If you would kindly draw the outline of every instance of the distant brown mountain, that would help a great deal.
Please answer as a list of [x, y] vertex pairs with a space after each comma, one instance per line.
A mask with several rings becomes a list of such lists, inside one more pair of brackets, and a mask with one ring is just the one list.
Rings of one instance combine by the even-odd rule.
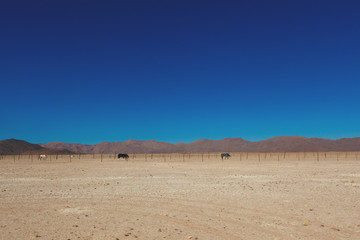
[[120, 152], [135, 153], [169, 153], [183, 151], [179, 145], [162, 142], [158, 142], [153, 140], [149, 141], [129, 140], [123, 142], [102, 142], [98, 144], [93, 145], [89, 145], [74, 143], [76, 144], [57, 142], [53, 142], [45, 144], [39, 144], [42, 146], [47, 148], [56, 149], [60, 148], [61, 149], [67, 149], [74, 152], [89, 153], [116, 153]]
[[19, 154], [70, 154], [73, 152], [72, 151], [65, 149], [58, 148], [56, 149], [51, 149], [44, 147], [41, 146], [37, 144], [33, 144], [22, 140], [10, 139], [6, 139], [8, 140], [4, 140], [0, 141], [0, 154], [4, 155]]
[[329, 151], [360, 151], [360, 138], [345, 138], [336, 140], [316, 138], [309, 138], [298, 136], [280, 136], [261, 141], [255, 142], [247, 141], [241, 138], [229, 138], [218, 140], [201, 139], [188, 144], [180, 143], [174, 144], [163, 142], [158, 142], [154, 140], [148, 141], [128, 140], [124, 142], [104, 142], [93, 145], [77, 144], [57, 142], [53, 142], [45, 144], [40, 144], [42, 147], [54, 149], [66, 149], [73, 152], [92, 153], [117, 153], [121, 152], [132, 153], [153, 153], [198, 152], [306, 152]]

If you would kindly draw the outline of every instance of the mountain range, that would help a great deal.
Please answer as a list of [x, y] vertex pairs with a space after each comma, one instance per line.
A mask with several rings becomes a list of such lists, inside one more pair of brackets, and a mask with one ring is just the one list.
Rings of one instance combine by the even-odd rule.
[[165, 142], [158, 142], [154, 140], [145, 141], [135, 140], [128, 140], [124, 142], [102, 142], [98, 144], [90, 145], [75, 143], [52, 142], [43, 144], [34, 144], [19, 140], [11, 139], [0, 141], [0, 154], [23, 154], [38, 153], [59, 154], [82, 153], [93, 153], [97, 154], [104, 153], [117, 153], [121, 152], [128, 153], [178, 153], [185, 152], [189, 153], [204, 152], [314, 152], [337, 151], [360, 151], [360, 137], [354, 138], [344, 138], [336, 140], [317, 138], [309, 138], [298, 136], [281, 136], [255, 142], [245, 140], [241, 138], [228, 138], [217, 140], [202, 139], [189, 143], [179, 143], [173, 144]]
[[23, 154], [69, 154], [73, 153], [72, 151], [65, 149], [58, 148], [54, 149], [49, 148], [40, 146], [39, 144], [34, 144], [21, 140], [11, 139], [8, 139], [0, 141], [0, 154], [2, 155]]
[[193, 153], [198, 152], [306, 152], [329, 151], [360, 151], [360, 138], [344, 138], [336, 140], [317, 138], [309, 138], [298, 136], [280, 136], [257, 142], [247, 141], [241, 138], [227, 138], [220, 140], [213, 140], [205, 139], [197, 140], [191, 143], [179, 143], [173, 144], [165, 142], [158, 142], [154, 140], [149, 141], [129, 140], [122, 142], [103, 142], [93, 145], [73, 144], [58, 142], [53, 142], [45, 144], [39, 144], [44, 147], [55, 149], [65, 149], [76, 152], [93, 153], [114, 153], [118, 152], [137, 153], [164, 153], [187, 152]]

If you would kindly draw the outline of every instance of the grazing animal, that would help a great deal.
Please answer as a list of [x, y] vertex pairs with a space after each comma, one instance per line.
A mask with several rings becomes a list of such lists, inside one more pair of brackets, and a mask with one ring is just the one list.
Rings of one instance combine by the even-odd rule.
[[47, 155], [43, 154], [40, 154], [39, 156], [39, 160], [46, 160], [47, 159]]
[[129, 158], [129, 155], [125, 153], [126, 154], [122, 153], [119, 153], [118, 155], [118, 159], [123, 158], [126, 160]]
[[221, 153], [221, 157], [223, 161], [224, 158], [227, 159], [231, 158], [231, 155], [228, 153]]

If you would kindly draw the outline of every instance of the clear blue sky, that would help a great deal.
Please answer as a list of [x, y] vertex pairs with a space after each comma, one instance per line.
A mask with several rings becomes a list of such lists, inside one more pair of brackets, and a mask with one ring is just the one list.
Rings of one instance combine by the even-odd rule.
[[254, 0], [242, 1], [136, 1], [48, 0], [26, 1], [13, 0], [0, 2], [0, 139], [15, 138], [37, 143], [54, 141], [77, 142], [91, 144], [103, 141], [124, 141], [128, 139], [165, 141], [172, 142], [190, 142], [200, 138], [217, 139], [229, 137], [239, 137], [254, 141], [281, 135], [299, 135], [308, 137], [339, 138], [360, 136], [360, 1], [315, 1], [258, 1]]

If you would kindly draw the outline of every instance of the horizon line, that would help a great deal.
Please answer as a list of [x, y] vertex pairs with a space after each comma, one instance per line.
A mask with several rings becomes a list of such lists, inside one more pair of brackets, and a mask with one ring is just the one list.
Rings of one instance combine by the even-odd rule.
[[[193, 143], [197, 141], [203, 140], [218, 141], [228, 139], [241, 139], [248, 142], [259, 142], [275, 138], [284, 137], [294, 137], [310, 139], [315, 139], [313, 138], [328, 140], [335, 140], [333, 141], [344, 139], [349, 139], [360, 138], [358, 137], [352, 137], [332, 138], [311, 137], [307, 137], [298, 135], [279, 135], [281, 136], [277, 136], [264, 139], [256, 141], [253, 141], [247, 140], [241, 137], [229, 137], [218, 139], [209, 139], [205, 138], [197, 139], [191, 142], [186, 143], [182, 142], [170, 143], [172, 142], [163, 141], [159, 141], [154, 139], [148, 140], [142, 140], [130, 139], [123, 141], [102, 141], [97, 143], [91, 144], [82, 143], [76, 142], [72, 142], [54, 141], [43, 143], [32, 143], [35, 144], [39, 144], [37, 145], [43, 144], [56, 143], [56, 142], [68, 144], [74, 144], [91, 145], [95, 145], [103, 143], [116, 143], [121, 142], [123, 143], [129, 141], [152, 141], [161, 143], [178, 144], [188, 144]], [[25, 141], [31, 143], [30, 141], [20, 139], [10, 138], [9, 139], [5, 139], [1, 140], [0, 141], [11, 140], [20, 140]]]

